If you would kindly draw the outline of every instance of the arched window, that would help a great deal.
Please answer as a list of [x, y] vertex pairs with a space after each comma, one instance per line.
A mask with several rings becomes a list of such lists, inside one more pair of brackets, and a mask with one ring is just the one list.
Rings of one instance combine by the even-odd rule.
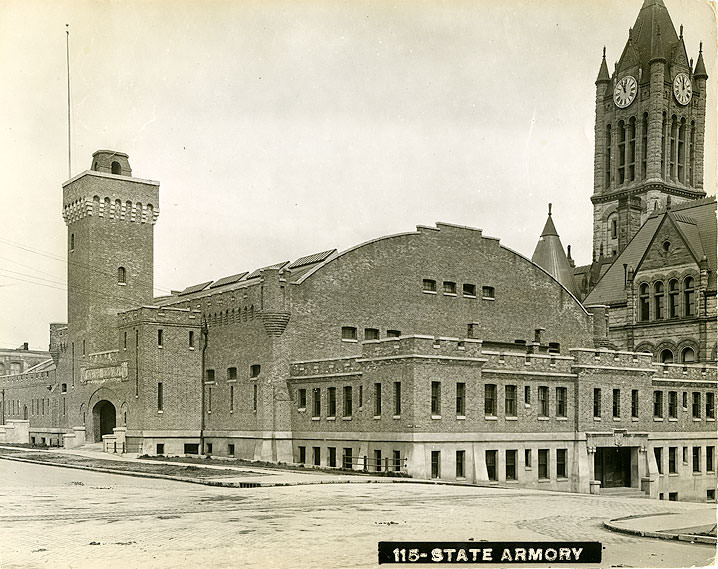
[[678, 281], [675, 279], [669, 280], [668, 315], [669, 318], [675, 318], [679, 316], [679, 311], [678, 292], [679, 294]]
[[641, 123], [641, 133], [642, 131], [641, 140], [641, 179], [646, 179], [647, 175], [647, 157], [648, 135], [648, 113], [643, 113], [643, 119]]
[[627, 156], [626, 160], [627, 164], [627, 181], [635, 181], [636, 143], [636, 122], [635, 117], [631, 117], [627, 129], [627, 148], [626, 146]]
[[644, 283], [640, 286], [639, 293], [639, 321], [648, 321], [650, 317], [649, 306], [649, 289], [648, 284]]
[[695, 362], [695, 353], [692, 347], [687, 347], [683, 349], [682, 354], [682, 362], [685, 363], [691, 363]]
[[664, 287], [663, 282], [659, 281], [654, 284], [654, 314], [656, 321], [665, 318], [664, 305]]
[[625, 169], [626, 165], [626, 148], [627, 128], [623, 120], [618, 123], [618, 166], [617, 170], [618, 178], [617, 184], [620, 185], [626, 181], [626, 173]]
[[119, 163], [120, 162], [114, 161], [111, 164], [111, 173], [113, 174], [120, 175], [121, 173], [121, 167]]
[[691, 124], [688, 146], [688, 158], [687, 165], [688, 163], [687, 185], [693, 186], [694, 182], [695, 155], [694, 151], [695, 137], [695, 121], [692, 121]]
[[677, 153], [678, 131], [678, 122], [677, 118], [674, 114], [672, 117], [670, 128], [669, 157], [669, 177], [675, 181], [677, 178]]
[[677, 166], [678, 170], [677, 171], [678, 181], [682, 183], [686, 183], [685, 176], [685, 156], [686, 134], [686, 119], [682, 118], [678, 130]]
[[673, 363], [673, 354], [671, 350], [669, 349], [665, 349], [661, 351], [660, 355], [660, 359], [661, 363]]
[[695, 316], [695, 298], [694, 279], [691, 277], [687, 277], [684, 282], [684, 316]]
[[126, 284], [126, 271], [124, 267], [119, 267], [117, 271], [117, 280], [118, 284]]

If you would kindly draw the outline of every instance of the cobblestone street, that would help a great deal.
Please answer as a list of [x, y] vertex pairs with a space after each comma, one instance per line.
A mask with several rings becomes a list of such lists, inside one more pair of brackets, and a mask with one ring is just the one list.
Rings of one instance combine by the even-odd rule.
[[647, 539], [607, 532], [601, 525], [607, 519], [638, 514], [706, 509], [706, 505], [564, 494], [535, 491], [418, 484], [331, 484], [245, 489], [207, 487], [185, 483], [128, 477], [29, 464], [0, 461], [1, 552], [3, 569], [14, 568], [146, 567], [281, 568], [374, 567], [378, 540], [595, 540], [604, 543], [603, 567], [674, 567], [703, 566], [712, 563], [715, 547]]

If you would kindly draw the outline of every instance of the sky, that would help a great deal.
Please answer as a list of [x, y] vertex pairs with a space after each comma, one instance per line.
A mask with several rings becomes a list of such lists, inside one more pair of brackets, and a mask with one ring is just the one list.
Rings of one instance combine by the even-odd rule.
[[[133, 176], [160, 181], [160, 214], [155, 230], [155, 295], [332, 248], [343, 250], [368, 240], [440, 221], [476, 227], [530, 258], [546, 219], [547, 204], [552, 201], [555, 226], [579, 265], [591, 262], [595, 82], [604, 45], [610, 70], [620, 56], [643, 0], [540, 0], [356, 1], [0, 0], [0, 169], [4, 177], [0, 186], [0, 347], [48, 348], [48, 322], [66, 322], [66, 228], [61, 215], [63, 182], [68, 179], [66, 25], [70, 26], [72, 176], [88, 169], [95, 149], [111, 149], [128, 153]], [[676, 27], [683, 24], [688, 57], [696, 59], [701, 40], [709, 78], [708, 107], [716, 108], [716, 4], [705, 0], [664, 0]], [[714, 195], [716, 186], [716, 112], [708, 113], [705, 189]]]

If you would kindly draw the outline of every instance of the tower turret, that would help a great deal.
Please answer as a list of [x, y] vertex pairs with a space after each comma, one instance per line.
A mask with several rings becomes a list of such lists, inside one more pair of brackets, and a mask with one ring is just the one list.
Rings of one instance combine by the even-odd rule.
[[127, 154], [105, 150], [94, 152], [91, 168], [63, 183], [63, 217], [67, 225], [68, 265], [68, 333], [73, 352], [77, 358], [116, 347], [116, 313], [141, 305], [150, 303], [153, 297], [153, 226], [158, 216], [159, 183], [132, 177]]
[[549, 204], [548, 211], [548, 217], [541, 235], [532, 257], [532, 261], [549, 273], [573, 294], [577, 296], [577, 291], [574, 280], [573, 271], [562, 245], [559, 236], [552, 219], [551, 204]]

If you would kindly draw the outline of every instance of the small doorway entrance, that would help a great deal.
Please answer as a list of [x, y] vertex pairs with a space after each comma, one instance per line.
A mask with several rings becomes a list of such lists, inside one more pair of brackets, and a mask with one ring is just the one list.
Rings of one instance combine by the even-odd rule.
[[631, 487], [631, 449], [627, 447], [597, 447], [594, 457], [594, 467], [595, 479], [601, 481], [601, 488]]
[[116, 410], [114, 405], [110, 402], [106, 400], [102, 400], [95, 405], [92, 412], [93, 416], [93, 424], [94, 442], [102, 442], [102, 436], [106, 434], [113, 434], [113, 430], [116, 426]]

